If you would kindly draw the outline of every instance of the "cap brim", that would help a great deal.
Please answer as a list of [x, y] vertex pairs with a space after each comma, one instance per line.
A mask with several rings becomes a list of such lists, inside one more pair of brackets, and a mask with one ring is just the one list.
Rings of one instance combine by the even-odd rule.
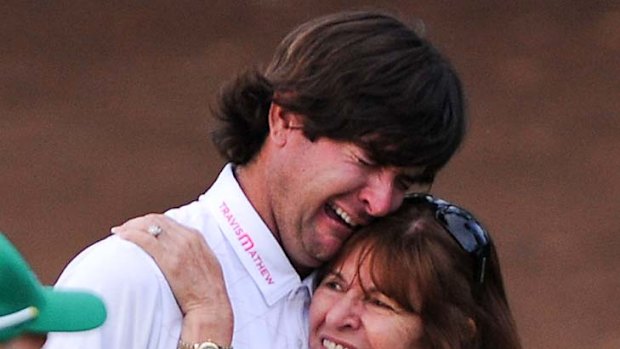
[[73, 291], [54, 289], [51, 287], [45, 286], [41, 288], [42, 294], [45, 299], [45, 303], [41, 305], [39, 316], [28, 325], [28, 330], [34, 332], [68, 332], [89, 330], [100, 326], [106, 320], [106, 311], [105, 306], [101, 299], [89, 293], [85, 292]]

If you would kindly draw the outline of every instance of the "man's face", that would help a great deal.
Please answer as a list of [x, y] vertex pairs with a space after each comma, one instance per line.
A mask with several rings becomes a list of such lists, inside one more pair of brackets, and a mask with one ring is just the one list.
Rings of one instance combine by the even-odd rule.
[[348, 237], [358, 228], [369, 223], [372, 219], [386, 215], [399, 207], [414, 177], [421, 172], [419, 168], [408, 168], [384, 167], [375, 165], [360, 147], [351, 143], [322, 138], [312, 142], [305, 138], [300, 129], [291, 129], [285, 144], [279, 148], [273, 164], [270, 169], [268, 188], [275, 224], [282, 244], [289, 258], [298, 270], [314, 268], [333, 257]]

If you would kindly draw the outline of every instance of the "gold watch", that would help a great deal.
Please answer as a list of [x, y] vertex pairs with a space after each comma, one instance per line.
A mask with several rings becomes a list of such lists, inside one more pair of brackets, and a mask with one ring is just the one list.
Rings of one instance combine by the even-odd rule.
[[180, 339], [178, 345], [177, 349], [233, 349], [233, 347], [231, 346], [222, 346], [210, 340], [204, 341], [206, 342], [196, 343], [192, 343], [192, 344], [184, 342]]

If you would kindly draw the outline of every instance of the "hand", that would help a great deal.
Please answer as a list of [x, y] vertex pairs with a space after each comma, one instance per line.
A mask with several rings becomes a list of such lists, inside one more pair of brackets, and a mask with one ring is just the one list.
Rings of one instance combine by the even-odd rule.
[[[227, 293], [220, 264], [202, 236], [198, 231], [184, 226], [162, 214], [150, 214], [132, 219], [119, 226], [111, 229], [113, 233], [136, 244], [152, 256], [165, 276], [184, 315], [182, 339], [187, 342], [197, 342], [211, 339], [223, 345], [229, 345], [232, 337], [233, 319], [232, 309]], [[149, 227], [155, 225], [160, 226], [163, 232], [156, 237], [148, 232]]]

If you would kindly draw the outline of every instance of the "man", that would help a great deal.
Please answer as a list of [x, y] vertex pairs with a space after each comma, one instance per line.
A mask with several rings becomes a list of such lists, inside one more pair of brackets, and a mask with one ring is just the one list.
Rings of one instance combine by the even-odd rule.
[[92, 329], [99, 326], [104, 322], [106, 315], [104, 304], [100, 299], [89, 293], [74, 291], [60, 291], [41, 285], [25, 260], [5, 236], [0, 232], [0, 349], [31, 349], [40, 348], [45, 341], [47, 332], [54, 331], [83, 331]]
[[[235, 317], [233, 344], [238, 348], [307, 348], [307, 325], [305, 313], [311, 292], [311, 271], [332, 257], [344, 242], [357, 228], [393, 211], [401, 204], [404, 195], [420, 184], [430, 184], [435, 174], [455, 152], [463, 138], [465, 123], [463, 100], [460, 81], [452, 68], [431, 45], [394, 17], [376, 12], [346, 12], [319, 18], [303, 24], [284, 38], [264, 72], [247, 71], [223, 91], [217, 116], [223, 125], [214, 135], [215, 145], [229, 161], [211, 188], [195, 202], [167, 212], [167, 217], [201, 232], [221, 263]], [[204, 338], [179, 341], [182, 314], [164, 277], [151, 258], [136, 246], [113, 236], [87, 249], [70, 264], [59, 280], [58, 286], [87, 286], [104, 297], [109, 308], [109, 320], [94, 336], [66, 335], [51, 336], [46, 348], [175, 348], [194, 348], [227, 344], [225, 339], [209, 339], [209, 328], [204, 328]], [[153, 235], [165, 230], [165, 222], [149, 227]]]

